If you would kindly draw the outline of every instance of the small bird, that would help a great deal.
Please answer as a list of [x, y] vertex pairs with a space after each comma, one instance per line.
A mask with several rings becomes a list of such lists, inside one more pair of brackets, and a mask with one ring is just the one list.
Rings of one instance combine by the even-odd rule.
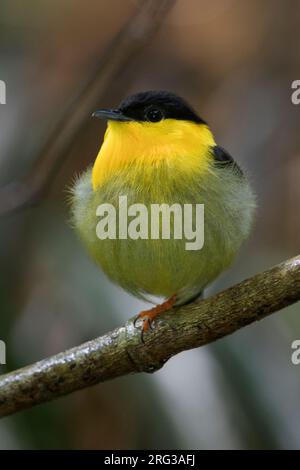
[[[246, 176], [227, 151], [216, 144], [213, 134], [205, 121], [180, 97], [168, 91], [146, 91], [129, 96], [115, 109], [100, 109], [92, 115], [108, 121], [104, 139], [94, 165], [78, 178], [71, 190], [71, 204], [73, 224], [91, 257], [102, 269], [111, 280], [135, 296], [146, 299], [150, 296], [162, 297], [164, 301], [153, 308], [139, 313], [135, 320], [142, 319], [142, 341], [156, 316], [176, 306], [190, 302], [200, 296], [206, 286], [231, 264], [242, 243], [249, 236], [255, 210], [255, 197]], [[120, 213], [119, 198], [126, 196], [128, 206], [142, 205], [147, 208], [164, 204], [171, 208], [175, 203], [178, 207], [204, 205], [204, 242], [201, 249], [186, 250], [186, 237], [175, 237], [175, 215], [171, 213], [169, 237], [151, 238], [151, 227], [147, 227], [147, 233], [142, 232], [133, 238], [127, 236], [97, 237], [97, 225], [99, 221], [97, 209], [102, 203], [115, 208], [115, 216]], [[163, 221], [159, 219], [159, 233], [161, 236]], [[120, 233], [117, 226], [113, 233]], [[116, 225], [121, 224], [116, 216]]]

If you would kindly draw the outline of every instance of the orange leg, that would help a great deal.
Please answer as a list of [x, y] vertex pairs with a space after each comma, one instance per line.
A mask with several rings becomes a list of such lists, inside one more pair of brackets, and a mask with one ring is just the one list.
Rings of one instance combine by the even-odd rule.
[[143, 311], [139, 313], [136, 317], [134, 321], [134, 325], [135, 327], [137, 321], [142, 318], [143, 322], [143, 323], [141, 335], [142, 342], [144, 342], [144, 334], [149, 328], [152, 329], [152, 323], [155, 318], [160, 314], [165, 312], [171, 309], [174, 305], [176, 301], [176, 295], [174, 295], [161, 304], [158, 305], [148, 310]]

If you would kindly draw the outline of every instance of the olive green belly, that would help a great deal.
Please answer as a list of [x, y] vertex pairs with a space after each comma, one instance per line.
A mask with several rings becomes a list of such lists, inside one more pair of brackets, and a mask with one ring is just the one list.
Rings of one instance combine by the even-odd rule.
[[[224, 169], [222, 175], [217, 175], [208, 185], [196, 178], [184, 184], [177, 185], [173, 182], [153, 181], [153, 187], [129, 186], [121, 175], [96, 191], [92, 192], [89, 172], [85, 174], [77, 184], [74, 191], [73, 206], [73, 214], [74, 224], [78, 231], [91, 256], [111, 280], [135, 295], [147, 293], [167, 297], [177, 293], [200, 291], [230, 264], [242, 241], [249, 232], [254, 204], [249, 199], [251, 191], [246, 183], [236, 176], [228, 175]], [[174, 219], [171, 218], [170, 239], [151, 239], [151, 215], [152, 204], [163, 204], [178, 204], [183, 208], [184, 204], [189, 204], [195, 208], [196, 204], [204, 204], [204, 243], [201, 249], [187, 249], [187, 240], [183, 235], [182, 239], [174, 239]], [[133, 239], [129, 236], [125, 239], [119, 239], [119, 196], [126, 196], [128, 208], [134, 204], [141, 204], [146, 207], [149, 215], [148, 235], [147, 239]], [[99, 239], [97, 232], [99, 217], [96, 213], [100, 204], [110, 204], [115, 208], [116, 238]], [[248, 201], [243, 199], [248, 193]], [[165, 185], [168, 189], [164, 190]]]

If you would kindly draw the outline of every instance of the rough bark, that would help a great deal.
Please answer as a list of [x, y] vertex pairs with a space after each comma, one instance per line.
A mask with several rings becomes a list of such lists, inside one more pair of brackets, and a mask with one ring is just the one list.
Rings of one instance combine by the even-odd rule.
[[300, 255], [257, 275], [205, 300], [172, 310], [162, 315], [155, 323], [155, 329], [145, 335], [145, 345], [140, 341], [140, 328], [134, 328], [132, 319], [122, 326], [98, 338], [59, 354], [0, 377], [0, 416], [5, 416], [86, 387], [127, 374], [141, 372], [155, 372], [171, 357], [185, 350], [201, 346], [232, 333], [241, 328], [265, 317], [299, 300], [300, 296]]

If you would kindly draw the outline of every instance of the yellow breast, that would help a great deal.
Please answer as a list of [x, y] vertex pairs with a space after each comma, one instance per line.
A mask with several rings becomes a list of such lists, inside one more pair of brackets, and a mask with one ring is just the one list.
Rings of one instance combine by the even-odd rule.
[[94, 191], [98, 188], [114, 174], [129, 166], [136, 168], [142, 166], [145, 172], [153, 173], [153, 169], [162, 163], [178, 174], [185, 175], [196, 172], [205, 172], [209, 167], [209, 163], [212, 157], [210, 149], [215, 143], [213, 136], [208, 126], [188, 121], [172, 119], [166, 119], [157, 123], [132, 121], [128, 122], [109, 121], [103, 142], [95, 162], [92, 173], [92, 183]]

